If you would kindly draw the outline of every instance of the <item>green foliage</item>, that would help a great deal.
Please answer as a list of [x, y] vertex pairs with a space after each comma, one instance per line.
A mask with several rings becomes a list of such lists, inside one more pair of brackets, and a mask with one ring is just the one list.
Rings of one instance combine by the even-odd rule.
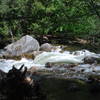
[[8, 28], [6, 22], [2, 22], [4, 23], [0, 23], [0, 33], [1, 35], [5, 35], [5, 37], [8, 33]]
[[99, 24], [100, 26], [100, 20], [97, 15], [96, 12], [97, 10], [100, 14], [100, 0], [93, 0], [95, 5], [95, 8], [97, 9], [94, 9], [92, 4], [91, 3], [92, 0], [51, 0], [1, 0], [0, 3], [0, 34], [7, 35], [9, 35], [9, 30], [11, 29], [14, 36], [20, 36], [26, 34], [43, 34], [65, 34], [66, 36], [70, 34], [72, 36], [82, 36], [94, 34], [98, 34], [100, 33], [100, 29]]

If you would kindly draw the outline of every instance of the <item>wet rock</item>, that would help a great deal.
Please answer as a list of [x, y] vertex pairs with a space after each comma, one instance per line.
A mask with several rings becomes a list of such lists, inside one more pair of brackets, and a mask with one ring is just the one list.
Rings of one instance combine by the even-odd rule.
[[87, 64], [91, 64], [96, 63], [96, 59], [93, 57], [85, 57], [84, 59], [84, 63]]
[[47, 68], [50, 68], [54, 66], [52, 64], [48, 62], [48, 63], [45, 64], [46, 69]]
[[8, 45], [4, 48], [8, 54], [15, 56], [21, 55], [21, 54], [30, 52], [34, 51], [38, 51], [40, 47], [38, 41], [34, 38], [28, 35], [27, 35], [25, 36], [24, 36], [19, 40], [13, 43]]
[[76, 66], [78, 66], [78, 64], [66, 64], [65, 63], [64, 68], [72, 68]]

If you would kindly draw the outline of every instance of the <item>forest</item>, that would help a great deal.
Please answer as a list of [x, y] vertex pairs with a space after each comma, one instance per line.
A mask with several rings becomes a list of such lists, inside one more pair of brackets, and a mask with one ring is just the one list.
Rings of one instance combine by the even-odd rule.
[[[71, 40], [79, 38], [80, 39], [84, 39], [88, 41], [89, 39], [89, 43], [93, 45], [98, 46], [100, 45], [100, 4], [100, 0], [44, 0], [46, 1], [42, 0], [0, 0], [0, 41], [2, 41], [1, 46], [5, 44], [7, 43], [5, 42], [10, 42], [20, 38], [21, 37], [27, 34], [31, 35], [37, 38], [39, 37], [39, 38], [44, 36], [59, 37], [57, 38], [61, 37], [68, 40]], [[61, 42], [63, 45], [63, 41], [61, 40], [60, 39]]]

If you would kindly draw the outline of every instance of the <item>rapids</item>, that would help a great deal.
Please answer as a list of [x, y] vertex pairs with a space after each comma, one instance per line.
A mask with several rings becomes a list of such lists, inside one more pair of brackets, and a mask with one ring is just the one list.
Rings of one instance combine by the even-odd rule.
[[[37, 68], [38, 69], [46, 69], [45, 66], [45, 65], [47, 62], [54, 63], [60, 64], [58, 63], [67, 64], [80, 64], [78, 67], [81, 68], [81, 66], [85, 68], [90, 68], [89, 66], [85, 67], [82, 65], [81, 64], [82, 62], [83, 64], [83, 59], [88, 56], [89, 57], [100, 58], [100, 54], [98, 54], [91, 52], [87, 50], [83, 50], [79, 51], [76, 51], [72, 52], [68, 51], [64, 51], [63, 53], [57, 51], [56, 53], [55, 51], [49, 52], [44, 52], [40, 54], [37, 56], [36, 57], [34, 60], [30, 59], [23, 58], [19, 61], [9, 59], [9, 60], [4, 59], [0, 59], [0, 69], [4, 71], [4, 72], [8, 72], [12, 67], [14, 64], [16, 68], [18, 68], [23, 64], [29, 68], [33, 67], [33, 66]], [[100, 68], [97, 68], [97, 70], [100, 70]]]
[[35, 64], [42, 64], [43, 65], [47, 63], [47, 62], [60, 63], [70, 63], [68, 64], [72, 63], [76, 63], [74, 64], [79, 63], [83, 63], [83, 59], [86, 57], [90, 57], [99, 58], [100, 56], [100, 54], [96, 54], [87, 50], [81, 50], [83, 51], [78, 51], [72, 52], [66, 51], [62, 53], [58, 52], [44, 52], [36, 57], [34, 61]]

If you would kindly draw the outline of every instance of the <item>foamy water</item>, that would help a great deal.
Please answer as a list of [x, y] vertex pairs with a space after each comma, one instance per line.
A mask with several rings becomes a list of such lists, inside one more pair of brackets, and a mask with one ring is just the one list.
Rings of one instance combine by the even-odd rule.
[[[4, 71], [4, 72], [8, 72], [12, 67], [14, 64], [16, 68], [18, 68], [23, 64], [28, 68], [30, 68], [34, 66], [35, 67], [38, 69], [45, 69], [45, 64], [48, 62], [56, 63], [60, 63], [71, 64], [69, 63], [73, 64], [72, 63], [74, 64], [83, 63], [83, 59], [88, 56], [91, 57], [100, 58], [100, 54], [98, 54], [91, 52], [87, 50], [80, 50], [82, 51], [69, 52], [71, 51], [66, 51], [62, 53], [58, 52], [59, 51], [55, 52], [56, 51], [52, 52], [44, 52], [38, 55], [34, 60], [30, 59], [22, 58], [20, 61], [12, 60], [1, 59], [0, 62], [0, 69]], [[82, 68], [85, 66], [86, 68], [88, 69], [92, 69], [91, 68], [85, 65], [83, 66], [84, 65], [81, 65], [77, 67]], [[100, 70], [100, 68], [96, 68], [96, 70]], [[89, 70], [87, 70], [89, 71], [91, 70]], [[80, 67], [81, 66], [83, 67]]]
[[18, 68], [19, 69], [22, 64], [23, 66], [23, 64], [28, 68], [30, 68], [34, 66], [35, 67], [38, 69], [43, 69], [45, 67], [42, 65], [38, 64], [34, 64], [33, 60], [28, 59], [24, 58], [23, 57], [20, 61], [12, 60], [8, 60], [4, 59], [0, 60], [0, 69], [4, 71], [4, 72], [8, 72], [11, 68], [12, 69], [13, 64], [16, 68]]

